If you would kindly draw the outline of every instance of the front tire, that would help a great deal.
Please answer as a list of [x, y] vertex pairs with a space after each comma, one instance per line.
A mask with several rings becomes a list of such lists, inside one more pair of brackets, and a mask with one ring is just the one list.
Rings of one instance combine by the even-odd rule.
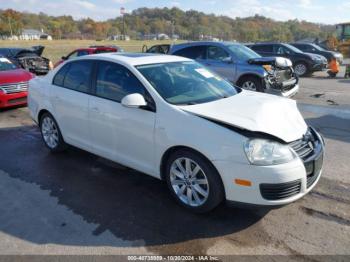
[[49, 149], [50, 151], [55, 153], [64, 151], [67, 147], [67, 145], [64, 141], [60, 130], [56, 121], [53, 116], [49, 113], [45, 113], [41, 116], [40, 121], [40, 129], [43, 140], [45, 144]]
[[310, 74], [307, 64], [303, 62], [299, 62], [295, 64], [294, 69], [295, 73], [300, 77], [309, 75]]
[[185, 150], [179, 150], [172, 154], [167, 161], [166, 166], [166, 182], [171, 193], [179, 204], [189, 210], [196, 213], [202, 213], [209, 212], [220, 204], [224, 199], [224, 188], [220, 176], [211, 162], [199, 154], [192, 151], [184, 149]]
[[251, 76], [248, 76], [244, 77], [239, 81], [239, 85], [242, 89], [259, 92], [264, 92], [264, 88], [263, 85], [262, 80], [257, 77]]

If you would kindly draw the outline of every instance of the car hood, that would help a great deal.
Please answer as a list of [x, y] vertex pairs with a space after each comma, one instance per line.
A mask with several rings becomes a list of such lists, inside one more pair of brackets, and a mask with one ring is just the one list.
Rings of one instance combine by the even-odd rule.
[[28, 81], [33, 78], [33, 74], [23, 69], [18, 68], [18, 69], [2, 71], [0, 71], [0, 85], [7, 84], [17, 83], [20, 82], [24, 82]]
[[327, 59], [323, 56], [318, 54], [310, 53], [304, 53], [307, 55], [312, 59], [317, 59], [317, 58], [322, 60], [326, 60]]
[[249, 59], [248, 62], [249, 64], [260, 65], [271, 65], [276, 66], [282, 68], [287, 68], [292, 66], [292, 62], [288, 59], [283, 57], [259, 57], [257, 58]]
[[210, 120], [212, 120], [243, 129], [255, 132], [262, 132], [276, 137], [288, 143], [301, 138], [307, 132], [307, 126], [303, 118], [298, 109], [295, 101], [290, 99], [243, 90], [242, 92], [231, 97], [207, 103], [193, 105], [179, 106], [182, 110]]

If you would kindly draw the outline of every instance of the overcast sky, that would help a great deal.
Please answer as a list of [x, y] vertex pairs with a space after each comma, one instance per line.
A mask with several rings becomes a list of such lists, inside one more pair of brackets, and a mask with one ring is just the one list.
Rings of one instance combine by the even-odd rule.
[[214, 13], [218, 15], [226, 15], [233, 18], [251, 16], [255, 14], [263, 15], [281, 21], [297, 18], [301, 20], [330, 24], [341, 22], [350, 22], [350, 0], [270, 0], [174, 0], [170, 1], [160, 0], [153, 0], [149, 1], [141, 0], [0, 0], [0, 9], [10, 8], [21, 11], [25, 11], [37, 13], [42, 12], [51, 15], [71, 15], [75, 18], [79, 18], [90, 17], [97, 20], [103, 20], [119, 16], [120, 7], [124, 7], [129, 11], [141, 7], [171, 7], [175, 6], [185, 10], [193, 9], [207, 13]]

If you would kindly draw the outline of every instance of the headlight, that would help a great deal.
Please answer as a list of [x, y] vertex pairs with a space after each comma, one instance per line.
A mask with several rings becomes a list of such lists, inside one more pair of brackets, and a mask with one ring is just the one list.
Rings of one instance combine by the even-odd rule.
[[247, 157], [250, 163], [254, 165], [274, 165], [281, 164], [289, 162], [297, 157], [296, 153], [287, 145], [280, 144], [280, 143], [268, 140], [262, 139], [251, 139], [246, 141], [244, 145], [244, 149]]

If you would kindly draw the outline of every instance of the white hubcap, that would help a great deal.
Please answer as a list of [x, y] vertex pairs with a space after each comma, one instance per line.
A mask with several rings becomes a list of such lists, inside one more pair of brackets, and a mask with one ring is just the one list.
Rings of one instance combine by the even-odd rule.
[[54, 122], [50, 117], [45, 117], [42, 121], [41, 130], [44, 140], [48, 147], [53, 148], [57, 147], [58, 143], [58, 130], [55, 123]]
[[184, 203], [190, 206], [196, 207], [203, 205], [208, 198], [209, 194], [209, 184], [206, 176], [204, 172], [198, 164], [192, 160], [188, 158], [177, 158], [172, 164], [170, 170], [170, 181], [173, 189], [179, 199]]
[[247, 81], [242, 84], [242, 88], [248, 90], [256, 91], [256, 87], [254, 83], [255, 82], [249, 81]]

